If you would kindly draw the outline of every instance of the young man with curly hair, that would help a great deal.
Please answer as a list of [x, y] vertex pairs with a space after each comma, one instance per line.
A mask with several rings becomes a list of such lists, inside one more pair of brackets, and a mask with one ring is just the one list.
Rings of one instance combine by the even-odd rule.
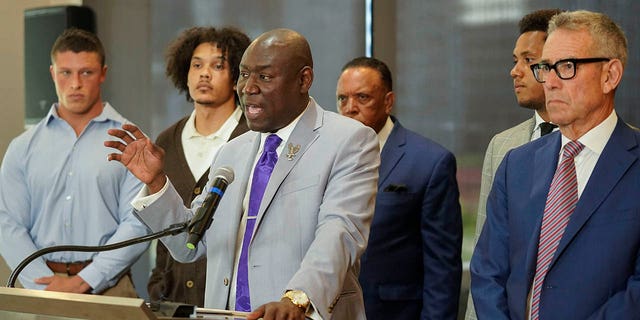
[[[192, 102], [194, 106], [193, 112], [163, 131], [157, 139], [157, 144], [165, 150], [165, 171], [169, 179], [173, 182], [185, 205], [189, 206], [192, 200], [201, 193], [208, 179], [209, 168], [214, 155], [225, 142], [249, 130], [235, 94], [235, 86], [239, 71], [238, 65], [244, 52], [250, 41], [249, 37], [237, 29], [228, 27], [217, 29], [213, 27], [194, 27], [186, 30], [169, 45], [166, 54], [166, 74], [178, 90], [185, 93], [187, 101]], [[206, 270], [206, 257], [192, 263], [179, 263], [173, 259], [164, 245], [158, 241], [156, 252], [156, 265], [149, 280], [148, 291], [152, 301], [173, 301], [203, 306]]]

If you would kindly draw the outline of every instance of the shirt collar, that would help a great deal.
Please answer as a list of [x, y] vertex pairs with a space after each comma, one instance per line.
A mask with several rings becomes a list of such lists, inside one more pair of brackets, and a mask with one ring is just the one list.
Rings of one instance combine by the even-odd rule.
[[[282, 139], [282, 142], [286, 142], [289, 138], [295, 127], [303, 115], [310, 106], [312, 101], [311, 98], [306, 108], [291, 122], [286, 126], [276, 131], [275, 134]], [[266, 137], [273, 133], [269, 132], [263, 133], [261, 135], [261, 141], [259, 153], [261, 151], [265, 143]], [[282, 149], [283, 149], [284, 143], [281, 143], [277, 150], [279, 155]]]
[[[612, 110], [611, 114], [603, 121], [595, 127], [590, 130], [577, 140], [585, 146], [585, 147], [599, 155], [601, 154], [613, 132], [617, 123], [618, 118], [615, 110]], [[571, 140], [563, 135], [562, 135], [562, 144], [561, 153], [564, 146]]]
[[[103, 109], [101, 113], [93, 119], [91, 121], [99, 122], [114, 121], [121, 123], [128, 123], [128, 121], [121, 115], [107, 102], [103, 102]], [[51, 107], [46, 117], [46, 123], [47, 125], [54, 119], [62, 120], [59, 115], [58, 111], [59, 103], [55, 102]]]
[[537, 111], [534, 111], [535, 122], [535, 126], [534, 130], [539, 130], [539, 125], [544, 122], [546, 122], [538, 113]]
[[380, 151], [381, 153], [384, 146], [387, 141], [394, 126], [394, 124], [391, 118], [392, 117], [387, 117], [385, 124], [382, 129], [378, 132], [377, 136], [379, 141]]
[[190, 138], [194, 137], [201, 136], [197, 131], [195, 127], [195, 108], [191, 113], [183, 129], [183, 134], [186, 138]]
[[187, 139], [198, 137], [203, 137], [208, 138], [219, 137], [227, 140], [237, 125], [241, 117], [242, 113], [241, 109], [237, 105], [235, 109], [231, 115], [223, 124], [217, 131], [207, 136], [203, 135], [196, 131], [195, 124], [195, 108], [191, 113], [183, 129], [183, 137]]

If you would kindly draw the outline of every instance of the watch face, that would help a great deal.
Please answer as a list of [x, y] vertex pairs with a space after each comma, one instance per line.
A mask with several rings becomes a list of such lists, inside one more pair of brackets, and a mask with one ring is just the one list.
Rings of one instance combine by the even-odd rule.
[[306, 308], [309, 304], [309, 300], [307, 296], [304, 292], [297, 290], [293, 290], [288, 292], [287, 291], [286, 295], [295, 305], [302, 308]]

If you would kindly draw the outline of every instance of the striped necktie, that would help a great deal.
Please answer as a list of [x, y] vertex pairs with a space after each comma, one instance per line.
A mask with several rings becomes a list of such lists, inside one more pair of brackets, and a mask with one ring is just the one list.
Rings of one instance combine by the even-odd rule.
[[562, 160], [555, 172], [548, 195], [543, 216], [539, 240], [536, 270], [533, 285], [533, 290], [531, 306], [531, 320], [538, 320], [540, 308], [540, 301], [542, 288], [547, 272], [571, 215], [575, 209], [578, 201], [578, 193], [576, 173], [574, 159], [583, 149], [584, 145], [576, 141], [571, 141], [565, 145], [563, 152]]

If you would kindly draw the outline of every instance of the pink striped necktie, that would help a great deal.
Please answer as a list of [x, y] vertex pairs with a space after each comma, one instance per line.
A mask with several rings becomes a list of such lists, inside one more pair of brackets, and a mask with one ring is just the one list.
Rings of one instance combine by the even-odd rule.
[[578, 193], [576, 173], [574, 159], [583, 149], [584, 145], [576, 141], [569, 141], [564, 148], [561, 162], [556, 170], [551, 184], [546, 203], [543, 216], [538, 248], [536, 271], [533, 284], [533, 289], [531, 307], [531, 320], [539, 320], [540, 297], [542, 288], [547, 272], [569, 220], [571, 215], [575, 209], [578, 201]]

